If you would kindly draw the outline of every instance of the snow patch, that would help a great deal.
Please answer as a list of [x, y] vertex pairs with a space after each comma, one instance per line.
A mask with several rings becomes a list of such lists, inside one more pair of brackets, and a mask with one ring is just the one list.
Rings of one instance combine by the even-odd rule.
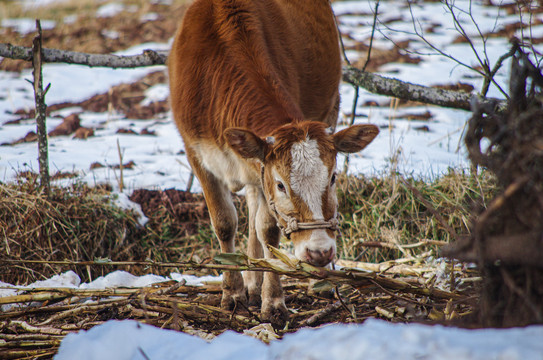
[[33, 288], [78, 288], [81, 282], [80, 278], [74, 271], [70, 270], [66, 272], [58, 275], [55, 275], [49, 279], [34, 282], [26, 287]]
[[101, 289], [121, 287], [145, 287], [157, 283], [170, 280], [161, 276], [149, 274], [142, 276], [136, 276], [124, 271], [117, 270], [104, 276], [100, 277], [89, 283], [82, 284], [79, 288], [82, 289]]
[[141, 205], [130, 200], [127, 194], [123, 193], [117, 193], [114, 199], [114, 204], [119, 207], [125, 209], [133, 211], [136, 215], [136, 217], [140, 226], [145, 226], [148, 221], [148, 219], [144, 214], [141, 208]]
[[97, 17], [112, 17], [126, 10], [126, 6], [120, 3], [116, 3], [112, 2], [114, 3], [110, 3], [103, 5], [97, 9], [96, 14]]
[[370, 319], [360, 325], [334, 324], [315, 329], [302, 329], [292, 334], [286, 334], [282, 340], [272, 341], [269, 346], [249, 336], [227, 331], [209, 342], [197, 337], [170, 330], [163, 330], [131, 320], [119, 321], [109, 321], [90, 330], [68, 335], [61, 344], [56, 360], [73, 359], [85, 360], [172, 359], [257, 360], [261, 359], [292, 360], [325, 360], [360, 359], [364, 358], [376, 360], [400, 359], [475, 360], [500, 359], [515, 360], [539, 360], [543, 351], [543, 326], [532, 326], [523, 328], [470, 330], [449, 327], [412, 324], [394, 324], [380, 320]]
[[[13, 28], [17, 32], [23, 35], [37, 31], [36, 24], [36, 20], [28, 18], [17, 18], [15, 19], [2, 19], [1, 23], [1, 27], [6, 27]], [[42, 30], [49, 30], [55, 28], [57, 22], [50, 20], [40, 20]]]

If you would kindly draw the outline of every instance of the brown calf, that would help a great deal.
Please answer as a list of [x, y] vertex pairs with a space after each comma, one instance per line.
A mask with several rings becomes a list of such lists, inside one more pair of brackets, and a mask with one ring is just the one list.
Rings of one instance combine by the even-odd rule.
[[[188, 159], [201, 184], [209, 210], [213, 226], [223, 252], [234, 252], [234, 239], [237, 227], [237, 216], [230, 193], [245, 188], [249, 211], [249, 257], [271, 257], [267, 245], [278, 246], [281, 232], [292, 241], [298, 258], [318, 266], [326, 266], [334, 259], [336, 251], [337, 201], [335, 190], [336, 154], [358, 152], [370, 143], [379, 132], [374, 125], [356, 125], [331, 135], [337, 120], [339, 101], [338, 87], [342, 73], [337, 32], [329, 0], [196, 0], [187, 11], [182, 24], [176, 35], [168, 61], [172, 111], [178, 128], [183, 138]], [[237, 302], [262, 303], [262, 318], [280, 326], [289, 318], [279, 277], [272, 273], [245, 273], [245, 287], [241, 274], [227, 271], [224, 275], [222, 307], [232, 307]]]

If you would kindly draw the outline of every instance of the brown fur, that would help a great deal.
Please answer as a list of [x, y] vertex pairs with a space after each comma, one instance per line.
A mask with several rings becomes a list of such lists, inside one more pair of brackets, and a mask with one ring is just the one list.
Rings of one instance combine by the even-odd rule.
[[[316, 140], [322, 163], [318, 169], [326, 167], [328, 179], [332, 177], [337, 152], [363, 148], [379, 131], [371, 125], [356, 126], [332, 136], [324, 130], [328, 127], [335, 128], [339, 103], [338, 89], [341, 76], [341, 65], [337, 33], [329, 0], [196, 0], [188, 10], [175, 38], [168, 61], [172, 111], [178, 128], [184, 140], [187, 157], [202, 186], [214, 228], [223, 252], [233, 252], [238, 219], [229, 192], [246, 188], [249, 213], [249, 257], [271, 257], [266, 245], [279, 246], [279, 230], [276, 219], [269, 209], [267, 199], [272, 200], [277, 185], [271, 174], [273, 168], [289, 181], [292, 144], [310, 138]], [[238, 272], [226, 272], [224, 276], [222, 306], [231, 307], [248, 299], [250, 304], [262, 303], [262, 318], [282, 327], [288, 317], [279, 277], [271, 273], [260, 274], [251, 272], [244, 275], [244, 280]], [[334, 231], [321, 229], [322, 245], [316, 249], [307, 248], [308, 259], [324, 263], [330, 262], [327, 255], [334, 256]], [[290, 213], [300, 221], [313, 221], [311, 210], [299, 195], [292, 193]], [[322, 193], [323, 215], [328, 219], [335, 216], [337, 201], [332, 184]], [[306, 230], [291, 234], [294, 243], [309, 239], [314, 231]], [[276, 140], [273, 145], [264, 138], [271, 135]], [[264, 184], [261, 184], [260, 167], [264, 169]]]
[[[265, 136], [283, 124], [304, 119], [322, 121], [331, 116], [335, 125], [335, 109], [341, 70], [337, 35], [328, 0], [196, 0], [188, 10], [172, 47], [169, 63], [172, 108], [179, 128], [186, 142], [204, 137], [223, 145], [222, 131], [229, 127], [241, 127], [252, 129], [257, 135]], [[316, 77], [315, 68], [320, 73]]]

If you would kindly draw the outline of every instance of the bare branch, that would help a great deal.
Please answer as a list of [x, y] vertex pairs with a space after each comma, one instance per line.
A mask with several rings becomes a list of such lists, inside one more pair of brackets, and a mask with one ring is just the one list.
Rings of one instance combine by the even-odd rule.
[[[471, 110], [472, 99], [476, 96], [465, 92], [448, 90], [418, 85], [402, 81], [396, 79], [383, 77], [379, 75], [361, 71], [353, 67], [344, 67], [343, 72], [343, 80], [349, 83], [357, 85], [373, 93], [395, 97], [400, 99], [413, 101], [445, 107], [467, 110]], [[506, 109], [507, 101], [493, 98], [480, 98], [477, 102], [494, 109], [500, 113]]]
[[372, 51], [375, 32], [377, 20], [378, 11], [380, 2], [381, 1], [377, 0], [375, 6], [374, 16], [373, 18], [372, 29], [368, 51], [367, 58], [365, 63], [361, 71], [365, 71], [371, 59], [371, 51]]
[[[464, 92], [447, 90], [418, 85], [362, 71], [350, 66], [343, 68], [343, 80], [355, 86], [359, 86], [373, 93], [440, 106], [466, 110], [471, 110], [470, 102], [473, 95]], [[120, 68], [131, 68], [166, 64], [167, 53], [147, 50], [142, 55], [125, 56], [90, 54], [54, 49], [43, 49], [44, 54], [43, 62], [64, 62], [81, 65]], [[31, 52], [31, 48], [6, 44], [0, 44], [0, 56], [30, 61], [26, 54]], [[496, 107], [498, 113], [505, 109], [505, 101], [492, 98], [483, 98], [478, 100], [478, 104], [486, 104], [485, 108]]]
[[[374, 18], [373, 16], [372, 30], [368, 50], [366, 61], [361, 71], [365, 71], [371, 59], [371, 54], [372, 50], [377, 20], [378, 11], [380, 2], [380, 0], [377, 0], [375, 5]], [[359, 96], [359, 86], [354, 84], [353, 84], [355, 91], [352, 107], [351, 117], [350, 122], [350, 127], [354, 124], [356, 117], [356, 110], [358, 102]], [[349, 165], [350, 156], [346, 153], [344, 164], [343, 172], [347, 173]], [[346, 57], [347, 63], [350, 67], [351, 64]], [[341, 41], [342, 45], [344, 43]]]
[[[42, 50], [44, 62], [54, 63], [57, 62], [63, 63], [85, 65], [91, 67], [129, 68], [142, 67], [156, 65], [165, 65], [167, 54], [168, 53], [150, 50], [144, 50], [142, 54], [129, 56], [122, 56], [107, 54], [93, 54], [55, 49], [43, 48]], [[8, 58], [23, 60], [28, 61], [32, 61], [32, 48], [7, 44], [0, 44], [0, 56]]]

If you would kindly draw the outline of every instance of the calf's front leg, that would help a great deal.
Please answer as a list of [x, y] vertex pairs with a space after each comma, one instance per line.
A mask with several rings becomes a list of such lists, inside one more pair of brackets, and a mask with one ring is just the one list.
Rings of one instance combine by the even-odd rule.
[[[252, 258], [261, 258], [264, 256], [261, 242], [259, 241], [256, 229], [256, 218], [260, 204], [262, 193], [258, 186], [250, 185], [246, 185], [246, 197], [249, 215], [249, 230], [247, 250], [248, 255]], [[263, 277], [263, 273], [259, 271], [246, 271], [243, 275], [248, 296], [248, 304], [251, 306], [261, 306], [261, 297]]]
[[[233, 253], [235, 250], [235, 236], [237, 229], [238, 217], [228, 187], [212, 173], [203, 167], [197, 158], [187, 148], [187, 156], [193, 170], [200, 182], [208, 208], [212, 225], [215, 233], [219, 241], [222, 253]], [[239, 301], [246, 305], [247, 299], [241, 273], [236, 271], [225, 271], [223, 274], [223, 291], [221, 303], [221, 307], [227, 309], [233, 309]]]
[[[285, 304], [284, 296], [282, 286], [280, 280], [279, 275], [271, 272], [264, 272], [261, 297], [262, 299], [261, 316], [264, 321], [268, 321], [276, 328], [283, 328], [288, 320], [288, 310]], [[280, 231], [276, 223], [276, 219], [272, 216], [262, 194], [256, 218], [256, 226], [258, 239], [261, 242], [265, 258], [272, 258], [274, 257], [267, 247], [267, 244], [278, 248], [280, 236]]]

